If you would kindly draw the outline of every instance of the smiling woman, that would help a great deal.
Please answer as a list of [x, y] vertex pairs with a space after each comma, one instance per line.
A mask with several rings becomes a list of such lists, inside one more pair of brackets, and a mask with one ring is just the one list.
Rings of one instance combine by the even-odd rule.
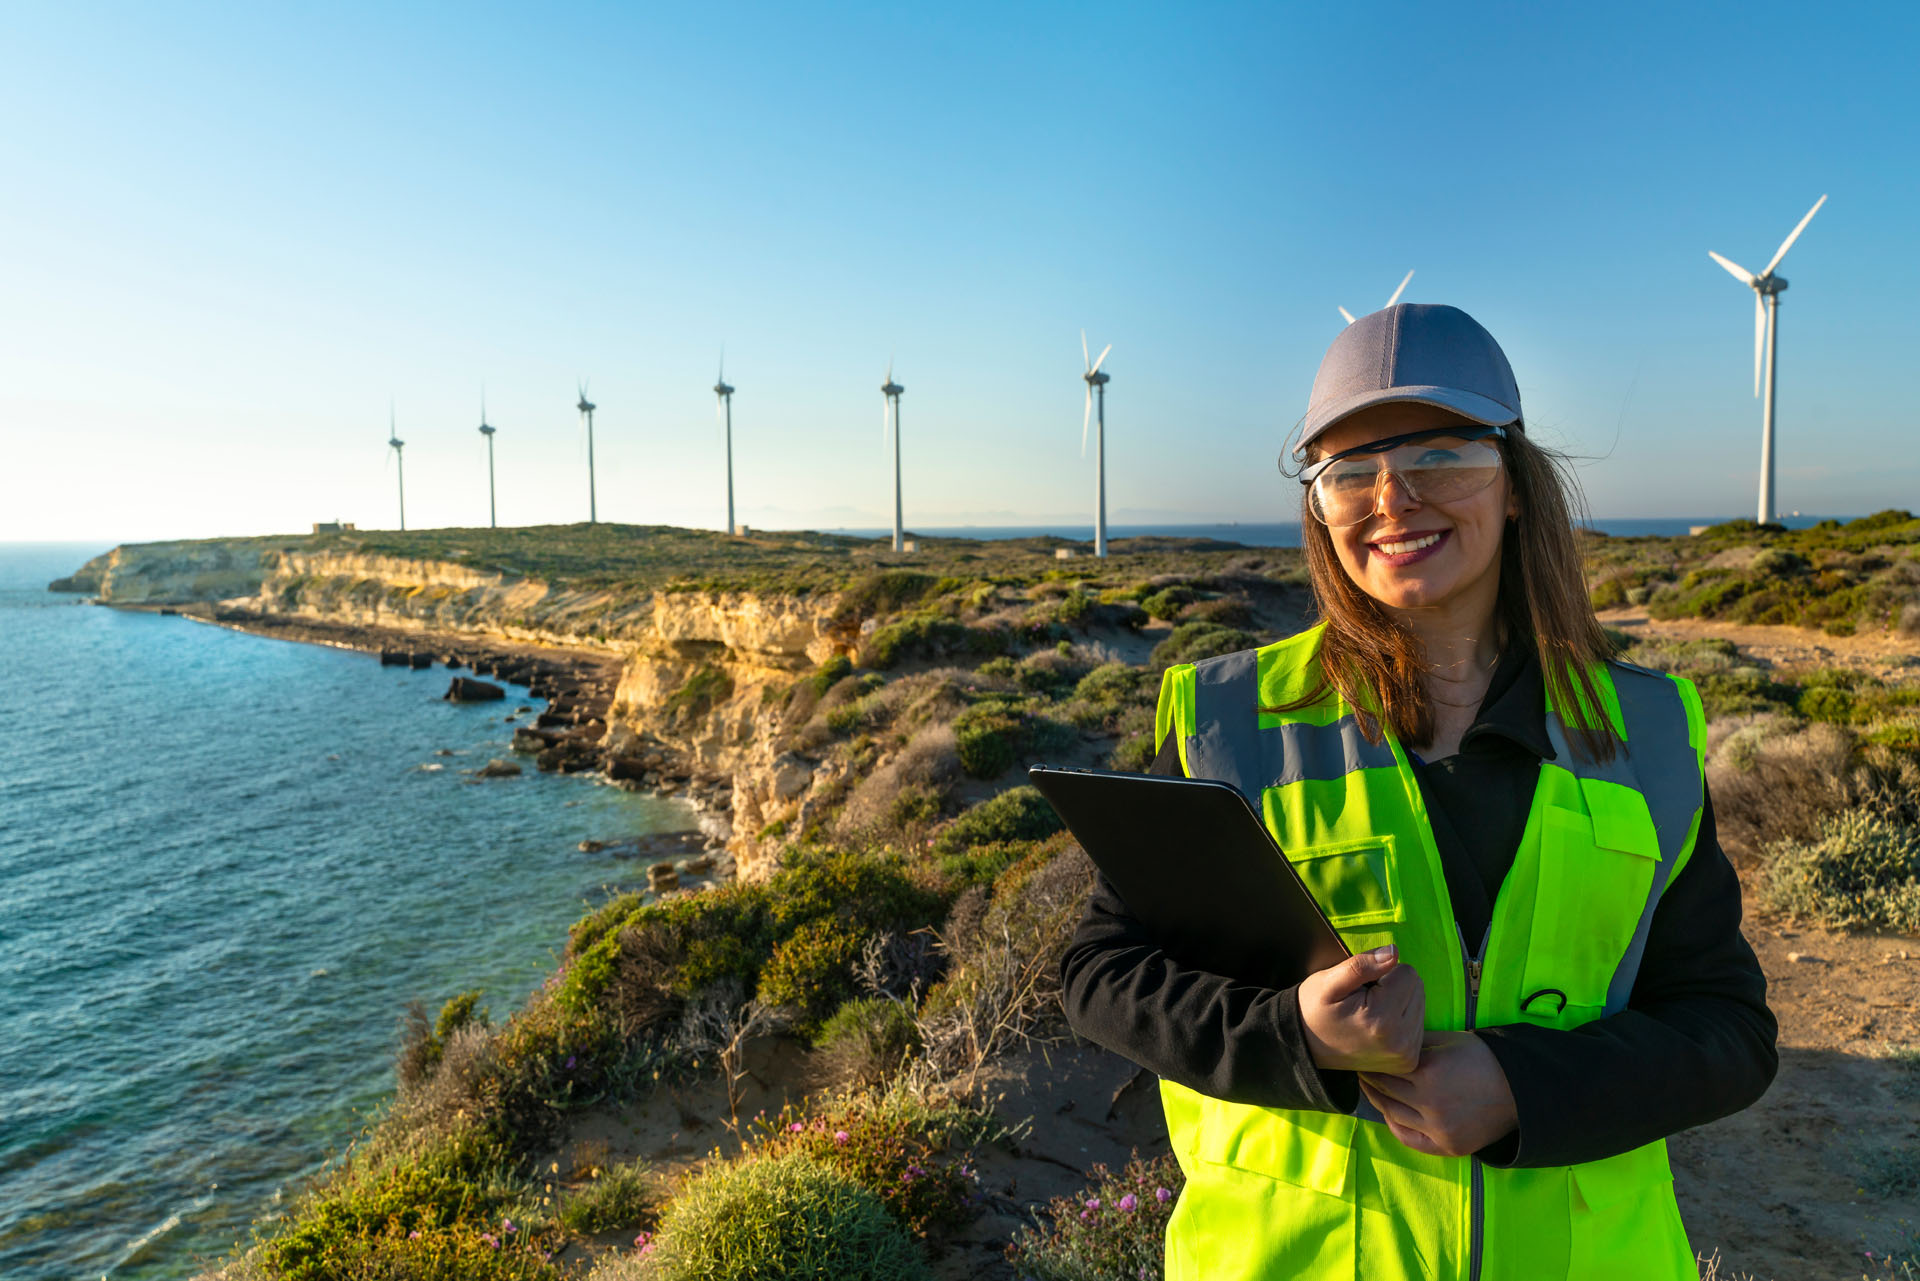
[[1322, 623], [1272, 645], [1168, 669], [1161, 690], [1155, 770], [1240, 785], [1353, 955], [1286, 988], [1262, 989], [1193, 968], [1162, 948], [1103, 879], [1063, 960], [1065, 1006], [1076, 1030], [1158, 1072], [1172, 1145], [1188, 1179], [1166, 1239], [1168, 1279], [1366, 1276], [1383, 1280], [1637, 1277], [1689, 1281], [1697, 1275], [1672, 1190], [1664, 1137], [1747, 1106], [1765, 1090], [1777, 1064], [1763, 976], [1740, 932], [1739, 884], [1718, 844], [1704, 782], [1704, 717], [1690, 681], [1613, 662], [1587, 599], [1571, 521], [1572, 487], [1558, 460], [1526, 439], [1517, 386], [1502, 350], [1478, 323], [1452, 307], [1399, 305], [1360, 319], [1338, 338], [1323, 362], [1301, 436], [1304, 542]]

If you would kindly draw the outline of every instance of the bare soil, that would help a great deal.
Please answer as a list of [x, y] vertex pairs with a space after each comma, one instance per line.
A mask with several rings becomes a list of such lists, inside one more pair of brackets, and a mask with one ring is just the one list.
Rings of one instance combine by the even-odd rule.
[[1890, 683], [1920, 683], [1920, 640], [1883, 631], [1840, 637], [1807, 628], [1746, 624], [1694, 618], [1654, 620], [1643, 607], [1622, 607], [1597, 612], [1602, 626], [1618, 629], [1638, 638], [1685, 640], [1711, 637], [1731, 641], [1756, 666], [1786, 670], [1841, 667], [1864, 671]]

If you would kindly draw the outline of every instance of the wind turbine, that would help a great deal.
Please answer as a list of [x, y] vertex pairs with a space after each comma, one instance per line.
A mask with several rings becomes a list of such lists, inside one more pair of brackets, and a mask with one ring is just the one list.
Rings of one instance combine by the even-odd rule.
[[1082, 330], [1084, 372], [1083, 379], [1087, 383], [1086, 402], [1083, 418], [1082, 456], [1085, 456], [1089, 421], [1093, 413], [1097, 393], [1099, 431], [1096, 453], [1096, 484], [1097, 492], [1095, 538], [1095, 556], [1103, 558], [1107, 556], [1106, 515], [1106, 500], [1104, 478], [1104, 390], [1111, 377], [1099, 369], [1112, 348], [1110, 343], [1097, 359], [1089, 360], [1086, 333]]
[[1756, 291], [1754, 396], [1761, 396], [1763, 352], [1766, 376], [1763, 406], [1763, 433], [1757, 519], [1760, 524], [1772, 523], [1774, 515], [1775, 485], [1774, 447], [1777, 369], [1777, 333], [1780, 296], [1788, 286], [1787, 280], [1773, 272], [1827, 198], [1824, 193], [1778, 248], [1764, 270], [1756, 275], [1711, 250], [1709, 256], [1737, 279]]
[[894, 456], [895, 505], [892, 550], [899, 553], [904, 550], [904, 536], [902, 514], [899, 414], [899, 399], [905, 388], [893, 381], [893, 362], [890, 358], [886, 379], [881, 388], [883, 395], [883, 444], [885, 440], [890, 414], [893, 434]]
[[[1390, 297], [1384, 307], [1390, 307], [1396, 304], [1415, 272], [1410, 270]], [[1356, 318], [1342, 306], [1336, 308], [1349, 325], [1355, 323]]]
[[717, 398], [717, 414], [725, 433], [727, 481], [727, 532], [730, 536], [736, 533], [738, 527], [735, 522], [733, 477], [731, 459], [731, 397], [736, 389], [724, 381], [724, 349], [722, 349], [717, 380], [713, 389]]
[[594, 475], [593, 432], [593, 414], [597, 406], [588, 400], [586, 393], [587, 383], [583, 380], [578, 383], [579, 397], [577, 408], [582, 415], [586, 427], [589, 476], [590, 523], [597, 523], [597, 511]]
[[405, 532], [404, 499], [404, 464], [402, 451], [405, 442], [398, 438], [395, 424], [393, 407], [390, 403], [390, 435], [387, 444], [391, 450], [396, 466], [398, 481], [399, 509], [399, 529]]
[[485, 400], [483, 391], [481, 420], [478, 430], [486, 439], [489, 474], [489, 498], [490, 528], [497, 528], [497, 520], [495, 502], [493, 440], [496, 429], [486, 422]]

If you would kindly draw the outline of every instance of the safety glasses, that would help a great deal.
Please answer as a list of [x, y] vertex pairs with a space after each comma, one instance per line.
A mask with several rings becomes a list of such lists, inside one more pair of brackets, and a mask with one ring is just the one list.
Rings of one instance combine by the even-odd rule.
[[1465, 498], [1490, 486], [1502, 467], [1502, 454], [1494, 442], [1506, 438], [1505, 429], [1498, 426], [1454, 426], [1391, 437], [1336, 453], [1305, 468], [1298, 477], [1309, 489], [1310, 507], [1315, 517], [1330, 528], [1359, 524], [1376, 511], [1384, 478], [1392, 474], [1415, 502], [1444, 503]]

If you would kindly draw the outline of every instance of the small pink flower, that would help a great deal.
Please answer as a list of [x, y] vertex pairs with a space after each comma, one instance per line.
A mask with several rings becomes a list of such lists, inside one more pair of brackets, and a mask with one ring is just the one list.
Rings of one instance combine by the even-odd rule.
[[789, 1125], [789, 1131], [793, 1133], [802, 1133], [805, 1127], [801, 1122], [794, 1122]]
[[1079, 1215], [1080, 1220], [1084, 1222], [1091, 1221], [1092, 1215], [1090, 1211], [1083, 1209]]
[[645, 1250], [651, 1247], [652, 1234], [643, 1231], [638, 1233], [634, 1239], [634, 1246], [639, 1249]]
[[848, 1132], [844, 1130], [836, 1130], [833, 1136], [833, 1141], [838, 1145], [846, 1145], [850, 1140], [850, 1136]]
[[517, 1231], [516, 1227], [512, 1223], [510, 1219], [503, 1219], [503, 1225], [505, 1233], [512, 1234]]
[[1130, 1213], [1136, 1209], [1138, 1202], [1133, 1193], [1126, 1193], [1117, 1204], [1117, 1208], [1122, 1211]]
[[1170, 1190], [1164, 1187], [1157, 1187], [1155, 1193], [1156, 1200], [1162, 1204], [1166, 1203], [1172, 1199], [1172, 1194]]
[[420, 1232], [416, 1229], [409, 1231], [407, 1240], [417, 1240], [420, 1236]]
[[1100, 1198], [1095, 1197], [1087, 1199], [1086, 1206], [1088, 1210], [1097, 1212], [1101, 1206]]

